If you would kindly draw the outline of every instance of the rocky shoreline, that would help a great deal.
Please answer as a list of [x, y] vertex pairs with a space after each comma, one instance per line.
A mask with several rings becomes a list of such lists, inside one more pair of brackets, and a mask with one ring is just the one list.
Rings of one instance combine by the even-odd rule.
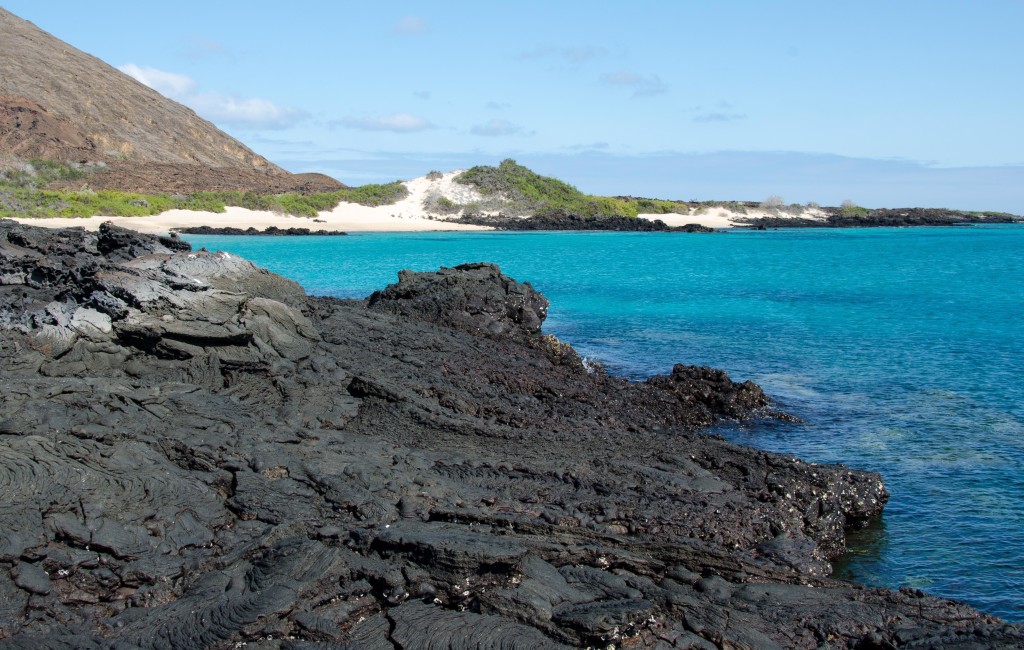
[[1005, 213], [977, 212], [923, 208], [881, 209], [865, 210], [863, 214], [846, 214], [842, 208], [821, 208], [828, 216], [823, 220], [811, 219], [789, 216], [749, 218], [741, 221], [748, 226], [759, 229], [778, 228], [847, 228], [892, 227], [954, 226], [984, 224], [1003, 224], [1024, 223], [1021, 217]]
[[829, 561], [845, 552], [845, 531], [879, 515], [888, 497], [879, 474], [816, 464], [726, 443], [699, 430], [718, 420], [783, 417], [756, 384], [732, 382], [722, 370], [680, 365], [645, 382], [629, 382], [584, 364], [572, 348], [541, 332], [548, 300], [489, 264], [471, 264], [432, 273], [401, 272], [398, 282], [360, 301], [308, 297], [297, 284], [229, 254], [192, 250], [181, 239], [149, 237], [107, 225], [98, 231], [39, 229], [0, 220], [0, 596], [0, 646], [18, 648], [305, 648], [546, 647], [772, 648], [1021, 647], [1024, 628], [920, 591], [872, 589], [831, 580]]
[[586, 216], [564, 211], [556, 211], [528, 217], [490, 216], [464, 216], [451, 220], [457, 223], [490, 227], [498, 230], [519, 231], [608, 231], [631, 232], [715, 232], [715, 229], [697, 224], [689, 224], [679, 227], [668, 226], [664, 221], [656, 219], [652, 220], [622, 216]]
[[[982, 212], [969, 212], [939, 209], [917, 208], [864, 210], [855, 214], [848, 214], [840, 208], [820, 208], [825, 214], [825, 218], [812, 218], [779, 212], [776, 216], [752, 217], [736, 216], [734, 220], [740, 227], [760, 230], [782, 228], [862, 228], [885, 227], [953, 226], [1024, 223], [1021, 217], [1004, 213]], [[492, 227], [499, 230], [524, 231], [612, 231], [635, 232], [721, 232], [714, 228], [696, 223], [673, 227], [658, 219], [633, 218], [629, 217], [586, 216], [564, 211], [556, 211], [529, 217], [485, 216], [464, 216], [453, 221], [460, 223]], [[743, 204], [751, 208], [758, 208], [758, 203]]]
[[251, 226], [245, 229], [227, 226], [221, 226], [217, 227], [204, 225], [204, 226], [173, 228], [172, 232], [178, 234], [209, 235], [256, 236], [344, 236], [349, 233], [343, 231], [319, 229], [313, 230], [309, 228], [299, 227], [279, 228], [275, 226], [269, 226], [261, 231]]

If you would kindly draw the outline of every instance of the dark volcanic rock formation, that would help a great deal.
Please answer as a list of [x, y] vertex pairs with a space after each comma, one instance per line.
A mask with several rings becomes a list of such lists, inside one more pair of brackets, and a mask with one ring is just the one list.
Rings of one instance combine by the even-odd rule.
[[493, 227], [499, 230], [524, 231], [607, 231], [652, 232], [678, 231], [693, 232], [711, 232], [712, 230], [693, 225], [689, 225], [679, 228], [670, 227], [663, 220], [652, 220], [622, 216], [587, 216], [562, 210], [558, 210], [528, 217], [490, 216], [461, 216], [456, 222]]
[[0, 234], [0, 646], [17, 648], [305, 648], [547, 648], [618, 644], [633, 647], [1017, 647], [1023, 630], [955, 603], [916, 592], [867, 589], [829, 580], [827, 560], [843, 551], [845, 528], [878, 514], [887, 498], [878, 474], [818, 465], [732, 445], [694, 429], [721, 417], [751, 417], [768, 404], [756, 385], [732, 383], [721, 371], [677, 366], [669, 376], [635, 384], [585, 369], [564, 346], [538, 334], [547, 300], [486, 264], [411, 275], [365, 302], [308, 298], [297, 285], [228, 254], [186, 250], [177, 239], [158, 240], [106, 226], [101, 232], [35, 230], [2, 220]]
[[208, 235], [253, 236], [343, 236], [348, 234], [344, 231], [328, 230], [314, 230], [299, 227], [279, 228], [275, 226], [270, 226], [261, 231], [251, 226], [245, 229], [227, 226], [217, 227], [203, 225], [199, 226], [176, 228], [175, 232], [183, 234]]
[[539, 333], [550, 303], [528, 283], [521, 284], [502, 274], [495, 264], [478, 263], [461, 265], [451, 269], [444, 268], [435, 273], [399, 272], [399, 282], [371, 295], [368, 302], [369, 309], [380, 312], [388, 312], [496, 338], [505, 337], [523, 341]]
[[928, 226], [942, 226], [982, 224], [1019, 223], [1023, 219], [1015, 215], [997, 212], [970, 212], [954, 210], [923, 208], [880, 209], [868, 210], [861, 213], [847, 214], [843, 208], [822, 208], [828, 216], [825, 220], [781, 216], [771, 217], [743, 218], [736, 220], [758, 229], [777, 228], [824, 228], [901, 227]]

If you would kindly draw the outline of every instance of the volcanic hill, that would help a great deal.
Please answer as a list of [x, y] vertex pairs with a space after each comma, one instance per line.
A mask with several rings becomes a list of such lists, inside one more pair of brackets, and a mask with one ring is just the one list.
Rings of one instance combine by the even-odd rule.
[[292, 175], [256, 153], [186, 107], [167, 98], [97, 58], [79, 50], [0, 7], [0, 61], [4, 62], [0, 83], [0, 152], [22, 159], [42, 158], [70, 162], [102, 162], [106, 166], [89, 178], [90, 187], [173, 192], [232, 189], [268, 192], [299, 191], [330, 191], [344, 186], [335, 180], [319, 174]]

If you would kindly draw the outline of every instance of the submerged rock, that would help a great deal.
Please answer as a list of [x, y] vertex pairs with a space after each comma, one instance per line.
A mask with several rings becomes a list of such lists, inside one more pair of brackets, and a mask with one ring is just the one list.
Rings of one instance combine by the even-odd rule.
[[181, 250], [171, 243], [125, 231], [39, 230], [0, 220], [0, 644], [10, 647], [181, 648], [230, 647], [572, 647], [619, 644], [641, 647], [1016, 647], [1024, 631], [962, 605], [916, 592], [869, 589], [830, 580], [829, 560], [844, 551], [846, 529], [879, 514], [888, 496], [877, 473], [814, 464], [729, 444], [698, 430], [717, 419], [771, 416], [769, 401], [755, 384], [733, 382], [721, 371], [683, 366], [646, 382], [630, 382], [584, 368], [570, 348], [540, 334], [548, 300], [487, 264], [400, 275], [400, 281], [363, 302], [307, 297], [297, 285], [228, 254]]

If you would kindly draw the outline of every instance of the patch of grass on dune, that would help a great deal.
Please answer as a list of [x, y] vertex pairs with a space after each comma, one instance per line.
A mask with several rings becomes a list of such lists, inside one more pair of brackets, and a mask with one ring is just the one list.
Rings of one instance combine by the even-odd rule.
[[385, 184], [370, 184], [341, 190], [331, 193], [338, 196], [338, 200], [373, 207], [393, 204], [409, 196], [409, 191], [400, 180]]

